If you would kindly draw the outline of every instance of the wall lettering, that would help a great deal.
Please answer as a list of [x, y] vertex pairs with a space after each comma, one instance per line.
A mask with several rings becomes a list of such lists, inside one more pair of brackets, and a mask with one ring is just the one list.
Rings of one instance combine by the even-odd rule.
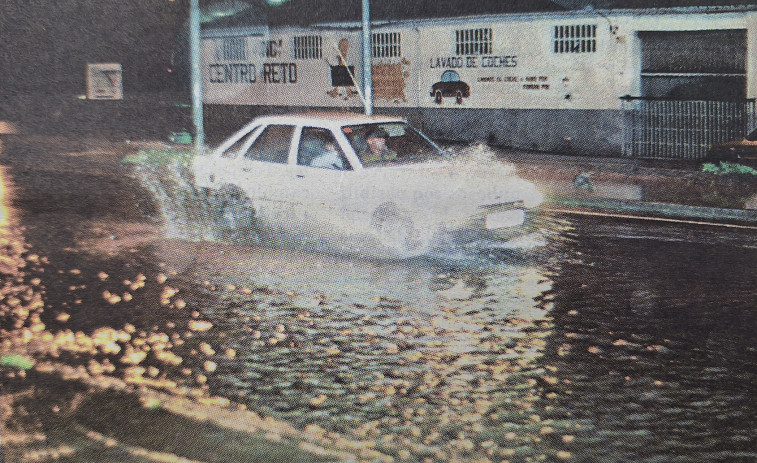
[[297, 83], [297, 67], [296, 63], [264, 63], [262, 73], [263, 83], [280, 83], [284, 84], [289, 83]]
[[505, 56], [479, 56], [453, 57], [443, 57], [431, 58], [429, 63], [431, 68], [445, 68], [449, 69], [460, 68], [512, 68], [517, 66], [517, 55], [507, 55]]
[[522, 90], [550, 90], [549, 77], [547, 76], [527, 76], [523, 77], [515, 76], [482, 76], [477, 78], [476, 82], [483, 83], [522, 83]]
[[[249, 63], [215, 63], [209, 65], [209, 82], [214, 84], [221, 83], [255, 83], [257, 80], [257, 72], [255, 64]], [[296, 63], [264, 63], [261, 75], [263, 83], [267, 83], [284, 84], [297, 82], [297, 67]]]
[[530, 83], [523, 84], [523, 90], [549, 90], [551, 86], [547, 83], [549, 79], [548, 76], [525, 76], [525, 81]]
[[513, 67], [517, 67], [517, 56], [512, 56], [487, 56], [481, 57], [481, 67], [484, 68]]
[[278, 56], [281, 52], [279, 49], [283, 47], [283, 42], [280, 38], [278, 41], [274, 40], [269, 40], [271, 41], [264, 42], [265, 48], [265, 56], [268, 58], [274, 58]]
[[464, 65], [464, 59], [461, 57], [439, 57], [435, 58], [430, 58], [430, 68], [462, 68]]
[[221, 64], [215, 63], [209, 65], [210, 76], [209, 83], [252, 83], [256, 82], [256, 68], [254, 64], [250, 63], [231, 63]]

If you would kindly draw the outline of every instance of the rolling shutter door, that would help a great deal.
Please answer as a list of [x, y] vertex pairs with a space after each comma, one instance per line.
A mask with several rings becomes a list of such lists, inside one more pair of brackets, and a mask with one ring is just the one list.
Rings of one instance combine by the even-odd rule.
[[684, 100], [733, 100], [744, 99], [746, 95], [746, 30], [713, 30], [709, 31], [672, 31], [638, 32], [641, 43], [641, 96], [648, 98], [666, 98]]

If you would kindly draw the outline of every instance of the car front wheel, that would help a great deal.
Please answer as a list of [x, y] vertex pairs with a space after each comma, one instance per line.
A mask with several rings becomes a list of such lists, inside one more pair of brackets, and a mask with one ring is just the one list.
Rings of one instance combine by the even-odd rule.
[[415, 228], [413, 220], [400, 212], [395, 203], [387, 203], [378, 207], [373, 213], [371, 217], [371, 226], [377, 234], [379, 239], [383, 245], [403, 253], [410, 253], [417, 250], [421, 247], [422, 243]]

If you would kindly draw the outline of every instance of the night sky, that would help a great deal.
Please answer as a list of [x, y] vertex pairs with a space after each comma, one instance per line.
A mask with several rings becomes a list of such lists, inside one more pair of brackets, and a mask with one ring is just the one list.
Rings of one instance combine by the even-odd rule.
[[[85, 67], [87, 62], [117, 62], [123, 65], [123, 84], [125, 92], [172, 89], [180, 82], [175, 73], [170, 73], [172, 55], [182, 26], [186, 24], [189, 12], [188, 0], [1, 0], [0, 8], [0, 97], [12, 92], [59, 93], [82, 94], [85, 90]], [[556, 11], [567, 7], [580, 8], [589, 3], [602, 7], [681, 6], [685, 4], [741, 4], [754, 2], [740, 0], [597, 0], [591, 1], [573, 0], [371, 0], [372, 19], [430, 17], [526, 11]], [[266, 7], [264, 0], [246, 0], [257, 5], [272, 25], [287, 23], [302, 24], [311, 21], [328, 21], [359, 20], [361, 0], [292, 0], [277, 8]], [[237, 0], [201, 0], [201, 7], [220, 9]]]
[[84, 93], [85, 69], [87, 62], [122, 62], [124, 90], [151, 90], [165, 88], [172, 85], [172, 75], [168, 72], [175, 39], [182, 24], [188, 16], [188, 0], [55, 0], [1, 0], [0, 8], [0, 80], [3, 92], [65, 92]]

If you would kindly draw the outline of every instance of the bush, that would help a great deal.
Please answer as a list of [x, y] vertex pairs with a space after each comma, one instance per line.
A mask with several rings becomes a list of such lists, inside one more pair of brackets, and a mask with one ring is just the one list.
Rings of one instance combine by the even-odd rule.
[[757, 175], [757, 170], [751, 167], [736, 163], [726, 162], [720, 162], [719, 164], [709, 163], [702, 164], [702, 172], [710, 173], [718, 175], [738, 174]]
[[181, 166], [188, 166], [194, 154], [191, 149], [164, 148], [160, 149], [141, 150], [135, 154], [126, 156], [120, 161], [125, 164], [136, 164], [153, 167], [176, 165]]

